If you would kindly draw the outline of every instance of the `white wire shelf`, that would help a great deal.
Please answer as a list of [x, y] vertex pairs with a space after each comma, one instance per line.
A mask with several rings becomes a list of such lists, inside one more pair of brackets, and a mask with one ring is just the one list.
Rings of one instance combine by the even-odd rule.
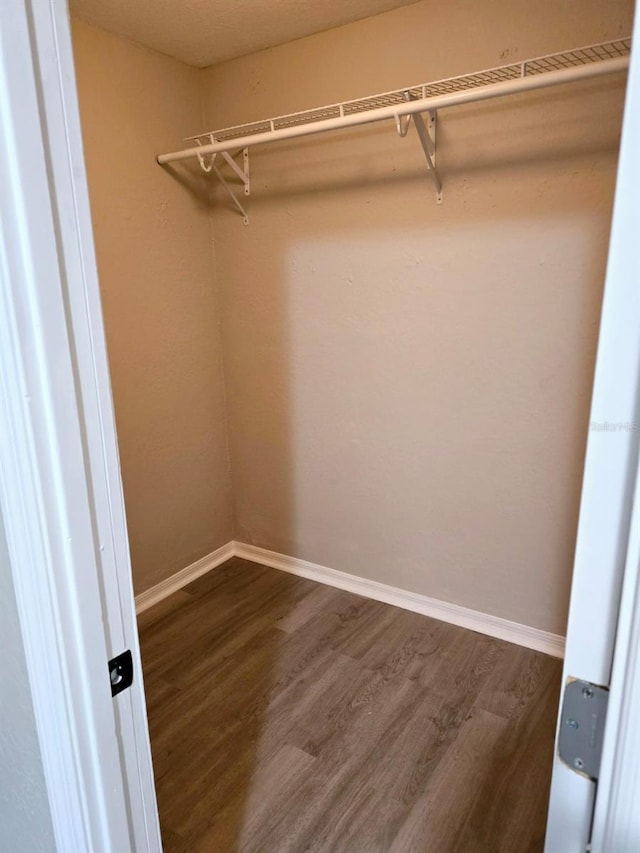
[[[245, 197], [250, 194], [249, 164], [249, 146], [262, 144], [392, 119], [400, 136], [405, 137], [412, 120], [425, 156], [428, 173], [435, 187], [437, 203], [442, 203], [442, 183], [436, 167], [436, 135], [438, 110], [464, 104], [625, 71], [628, 67], [632, 39], [624, 38], [525, 60], [481, 71], [408, 87], [375, 95], [202, 133], [187, 138], [194, 146], [160, 155], [156, 159], [161, 165], [196, 157], [202, 169], [216, 175], [248, 225], [248, 214], [217, 163], [218, 156], [243, 184]], [[242, 167], [235, 161], [242, 154]]]
[[514, 80], [559, 70], [626, 56], [630, 54], [631, 38], [627, 38], [586, 46], [471, 73], [370, 96], [211, 131], [186, 137], [184, 141], [199, 141], [204, 144], [212, 140], [219, 142], [230, 141], [236, 138], [272, 132], [278, 130], [364, 112], [382, 107], [406, 105], [406, 95], [408, 91], [413, 99], [422, 99], [459, 92], [509, 80]]

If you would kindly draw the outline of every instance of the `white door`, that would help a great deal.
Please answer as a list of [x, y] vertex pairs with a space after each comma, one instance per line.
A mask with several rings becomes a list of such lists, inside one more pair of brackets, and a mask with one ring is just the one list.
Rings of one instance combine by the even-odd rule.
[[[66, 0], [4, 0], [0, 14], [0, 214], [0, 495], [56, 841], [59, 851], [161, 851], [117, 448], [86, 182]], [[133, 685], [112, 698], [107, 661], [128, 649], [133, 655]]]
[[[636, 18], [627, 92], [602, 315], [579, 522], [563, 678], [563, 685], [573, 678], [611, 689], [604, 738], [604, 752], [598, 783], [584, 775], [586, 755], [564, 751], [569, 766], [559, 755], [561, 741], [579, 752], [590, 747], [577, 739], [577, 733], [590, 720], [589, 740], [595, 737], [594, 697], [588, 685], [577, 685], [577, 704], [559, 713], [546, 845], [546, 853], [583, 853], [593, 841], [590, 849], [604, 853], [629, 853], [640, 850], [640, 837], [618, 836], [626, 820], [620, 811], [612, 822], [613, 810], [624, 805], [610, 798], [615, 784], [630, 792], [630, 779], [615, 749], [621, 735], [633, 736], [626, 724], [631, 702], [639, 700], [628, 692], [637, 637], [634, 618], [637, 614], [638, 542], [640, 519], [632, 514], [638, 474], [638, 448], [640, 436], [640, 65], [640, 20]], [[629, 803], [631, 811], [639, 813], [638, 804]], [[614, 650], [617, 675], [613, 680]]]

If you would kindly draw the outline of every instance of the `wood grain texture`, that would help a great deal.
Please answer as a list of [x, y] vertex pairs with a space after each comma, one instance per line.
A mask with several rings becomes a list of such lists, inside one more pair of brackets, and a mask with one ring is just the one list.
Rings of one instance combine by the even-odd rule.
[[159, 810], [166, 852], [243, 853], [531, 853], [542, 851], [562, 662], [532, 651], [235, 558], [145, 613], [140, 632]]

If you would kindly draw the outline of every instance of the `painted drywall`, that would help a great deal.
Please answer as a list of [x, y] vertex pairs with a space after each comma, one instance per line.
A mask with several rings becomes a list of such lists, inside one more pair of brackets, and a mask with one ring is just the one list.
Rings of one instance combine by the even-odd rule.
[[210, 229], [208, 187], [196, 170], [182, 170], [178, 178], [158, 166], [153, 156], [159, 147], [170, 146], [189, 128], [202, 125], [202, 109], [197, 70], [80, 22], [73, 22], [73, 39], [96, 250], [112, 383], [133, 568], [134, 589], [138, 594], [233, 538], [232, 512], [225, 419], [224, 391]]
[[56, 848], [28, 677], [25, 656], [3, 523], [0, 515], [0, 671], [3, 677], [0, 698], [0, 847], [12, 853], [46, 853]]
[[124, 36], [189, 64], [201, 67], [276, 45], [410, 3], [414, 0], [326, 0], [319, 3], [310, 3], [306, 0], [218, 0], [214, 3], [199, 0], [110, 0], [70, 0], [70, 7], [73, 14], [108, 31]]
[[[560, 634], [565, 627], [623, 98], [622, 80], [606, 79], [442, 112], [438, 130], [438, 162], [444, 181], [444, 204], [437, 206], [414, 130], [402, 141], [391, 123], [255, 149], [251, 156], [250, 226], [246, 227], [221, 194], [216, 196], [214, 228], [217, 279], [220, 291], [237, 538], [246, 542]], [[448, 4], [421, 3], [202, 71], [207, 127], [216, 128], [467, 72], [629, 34], [633, 7], [627, 0], [496, 0], [488, 5], [466, 0]]]

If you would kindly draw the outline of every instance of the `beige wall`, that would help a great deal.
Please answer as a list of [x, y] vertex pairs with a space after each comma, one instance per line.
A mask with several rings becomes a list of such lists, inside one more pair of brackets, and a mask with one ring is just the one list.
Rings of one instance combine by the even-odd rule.
[[[239, 539], [554, 632], [564, 632], [614, 180], [623, 91], [621, 82], [609, 79], [465, 108], [440, 115], [438, 159], [445, 185], [445, 204], [436, 206], [415, 133], [400, 141], [391, 124], [258, 149], [252, 155], [251, 225], [246, 228], [220, 195], [214, 221], [217, 278], [220, 286], [234, 491]], [[629, 34], [633, 4], [624, 0], [496, 0], [490, 4], [468, 1], [445, 4], [422, 3], [202, 71], [207, 127], [216, 127], [416, 83]]]
[[207, 187], [195, 170], [184, 172], [180, 181], [156, 165], [153, 154], [163, 147], [174, 147], [187, 130], [202, 126], [202, 107], [197, 70], [81, 23], [74, 22], [73, 36], [96, 247], [113, 388], [136, 592], [142, 591], [232, 538], [233, 534], [218, 314], [215, 291]]
[[[357, 96], [627, 34], [631, 28], [632, 0], [467, 2], [444, 5], [422, 3], [202, 71], [75, 22], [74, 39], [94, 224], [137, 592], [141, 591], [237, 535], [242, 540], [552, 631], [564, 631], [615, 170], [623, 90], [619, 81], [599, 81], [441, 113], [438, 156], [445, 187], [445, 203], [437, 207], [414, 131], [401, 141], [391, 125], [369, 127], [252, 151], [251, 225], [246, 229], [220, 193], [211, 216], [206, 182], [192, 166], [158, 169], [152, 154], [176, 148], [187, 133]], [[221, 320], [233, 480], [229, 475], [219, 320]]]

